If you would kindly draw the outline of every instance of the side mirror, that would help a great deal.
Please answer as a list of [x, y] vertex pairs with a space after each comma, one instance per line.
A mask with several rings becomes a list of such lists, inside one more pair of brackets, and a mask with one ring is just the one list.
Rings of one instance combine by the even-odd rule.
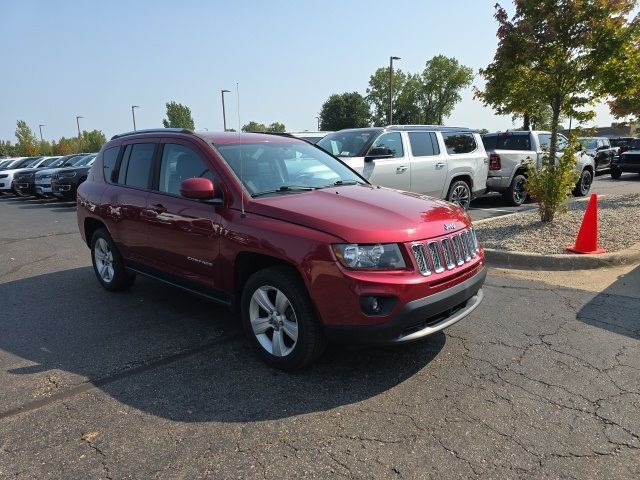
[[382, 147], [376, 147], [370, 149], [368, 153], [366, 154], [364, 159], [366, 162], [370, 162], [376, 159], [394, 158], [394, 153], [390, 149]]
[[214, 198], [215, 194], [215, 188], [211, 180], [206, 178], [191, 178], [183, 181], [180, 185], [180, 193], [183, 197], [192, 199], [203, 200], [209, 200]]

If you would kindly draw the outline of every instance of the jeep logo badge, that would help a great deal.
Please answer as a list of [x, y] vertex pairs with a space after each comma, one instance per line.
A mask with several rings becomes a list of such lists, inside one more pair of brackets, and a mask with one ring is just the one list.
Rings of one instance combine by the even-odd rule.
[[454, 223], [445, 223], [444, 225], [444, 229], [447, 231], [452, 230], [456, 228], [456, 224]]

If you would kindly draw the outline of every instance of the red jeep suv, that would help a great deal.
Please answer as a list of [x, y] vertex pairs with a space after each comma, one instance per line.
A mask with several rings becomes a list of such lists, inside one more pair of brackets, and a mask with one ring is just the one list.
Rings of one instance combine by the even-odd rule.
[[[327, 340], [383, 344], [408, 342], [432, 334], [462, 319], [480, 305], [486, 272], [483, 253], [466, 212], [452, 204], [417, 194], [373, 186], [339, 160], [313, 144], [288, 136], [242, 133], [195, 133], [175, 128], [132, 132], [114, 136], [100, 151], [86, 181], [78, 189], [78, 226], [90, 250], [97, 279], [105, 289], [115, 291], [130, 288], [137, 274], [154, 278], [238, 309], [244, 330], [257, 353], [271, 366], [287, 370], [303, 367], [320, 356]], [[385, 162], [383, 158], [370, 158], [371, 162]]]

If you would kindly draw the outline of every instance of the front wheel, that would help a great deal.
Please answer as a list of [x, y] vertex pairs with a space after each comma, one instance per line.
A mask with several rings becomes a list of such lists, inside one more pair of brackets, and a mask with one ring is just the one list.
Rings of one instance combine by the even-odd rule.
[[272, 367], [288, 371], [299, 369], [308, 365], [320, 356], [324, 349], [326, 342], [307, 291], [302, 281], [288, 267], [272, 267], [257, 272], [250, 277], [243, 290], [241, 301], [241, 313], [243, 328], [253, 348], [263, 361]]
[[92, 260], [94, 271], [99, 282], [106, 290], [113, 291], [122, 291], [132, 287], [136, 276], [126, 271], [123, 260], [108, 232], [104, 229], [98, 229], [93, 235], [91, 245]]
[[462, 180], [458, 180], [453, 183], [450, 187], [446, 200], [457, 205], [465, 210], [467, 210], [470, 204], [471, 198], [471, 190], [467, 182]]
[[610, 172], [611, 178], [616, 180], [620, 178], [622, 173], [622, 172], [619, 168], [612, 166]]
[[585, 168], [582, 172], [574, 190], [573, 191], [574, 196], [585, 196], [588, 194], [593, 180], [591, 172]]

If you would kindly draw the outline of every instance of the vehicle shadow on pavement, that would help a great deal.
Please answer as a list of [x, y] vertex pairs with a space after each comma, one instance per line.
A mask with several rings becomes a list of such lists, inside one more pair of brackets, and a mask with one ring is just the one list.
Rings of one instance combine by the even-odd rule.
[[598, 294], [578, 311], [577, 319], [585, 323], [622, 335], [636, 339], [640, 339], [640, 265], [626, 274], [620, 275], [616, 281]]
[[97, 284], [90, 266], [52, 273], [0, 284], [0, 297], [7, 299], [6, 314], [0, 320], [0, 349], [11, 354], [7, 367], [0, 369], [0, 385], [12, 385], [11, 391], [0, 392], [0, 412], [28, 403], [33, 397], [34, 386], [46, 380], [57, 385], [56, 394], [90, 380], [95, 386], [120, 402], [145, 412], [168, 419], [189, 422], [221, 421], [230, 422], [269, 420], [326, 410], [363, 401], [395, 387], [429, 364], [445, 346], [446, 337], [441, 332], [421, 342], [394, 348], [351, 348], [331, 346], [317, 363], [300, 372], [286, 373], [269, 368], [254, 356], [243, 336], [237, 318], [227, 309], [151, 280], [140, 278], [129, 292], [107, 293]]

